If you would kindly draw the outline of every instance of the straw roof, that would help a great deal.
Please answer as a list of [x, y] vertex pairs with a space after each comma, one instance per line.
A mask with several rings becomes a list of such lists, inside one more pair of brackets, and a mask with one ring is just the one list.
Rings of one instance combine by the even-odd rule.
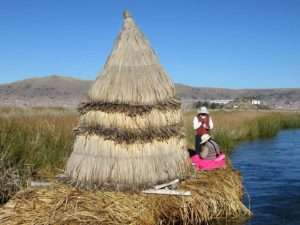
[[110, 188], [116, 190], [135, 190], [147, 187], [177, 178], [184, 179], [190, 175], [190, 164], [185, 145], [180, 101], [176, 98], [173, 84], [166, 73], [158, 62], [157, 57], [142, 33], [138, 28], [129, 13], [125, 11], [123, 28], [105, 65], [101, 75], [97, 79], [89, 91], [89, 102], [84, 103], [78, 108], [81, 114], [79, 127], [74, 130], [76, 137], [73, 150], [66, 167], [66, 181], [78, 187], [95, 189], [100, 188]]
[[111, 54], [108, 58], [101, 75], [99, 76], [89, 92], [89, 97], [94, 101], [115, 102], [119, 103], [140, 104], [155, 104], [159, 102], [164, 102], [174, 97], [175, 93], [174, 85], [173, 85], [168, 76], [158, 61], [156, 54], [143, 34], [136, 25], [133, 19], [128, 12], [124, 12], [124, 22], [122, 30], [117, 39]]

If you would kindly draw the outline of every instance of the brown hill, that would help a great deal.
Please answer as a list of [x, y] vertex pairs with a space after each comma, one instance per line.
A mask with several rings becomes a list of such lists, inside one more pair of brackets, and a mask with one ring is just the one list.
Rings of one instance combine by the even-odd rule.
[[226, 100], [239, 98], [244, 97], [255, 97], [261, 100], [265, 103], [275, 108], [292, 109], [300, 109], [300, 88], [287, 88], [265, 89], [231, 89], [217, 88], [197, 87], [193, 87], [185, 85], [180, 84], [176, 84], [177, 94], [183, 99], [187, 101], [191, 101], [191, 99], [196, 100]]
[[52, 75], [47, 77], [39, 78], [35, 78], [19, 81], [12, 83], [8, 84], [0, 85], [0, 99], [1, 105], [28, 106], [53, 106], [70, 107], [74, 107], [80, 102], [84, 100], [86, 95], [87, 91], [91, 85], [92, 81], [85, 81], [63, 76]]
[[[35, 78], [14, 82], [13, 83], [0, 85], [0, 105], [19, 106], [48, 106], [71, 107], [76, 107], [78, 104], [86, 99], [87, 91], [91, 85], [92, 81], [83, 80], [67, 77], [54, 75], [40, 78]], [[184, 105], [199, 100], [234, 99], [240, 97], [245, 97], [256, 96], [268, 104], [278, 108], [278, 107], [287, 108], [300, 108], [300, 88], [282, 89], [229, 89], [219, 88], [193, 87], [176, 83], [176, 88], [178, 96], [183, 100]]]

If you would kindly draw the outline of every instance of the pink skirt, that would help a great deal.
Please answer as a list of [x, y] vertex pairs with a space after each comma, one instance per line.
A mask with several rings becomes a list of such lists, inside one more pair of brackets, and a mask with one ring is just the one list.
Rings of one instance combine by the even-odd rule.
[[192, 162], [197, 170], [212, 170], [220, 168], [226, 168], [225, 156], [224, 154], [220, 154], [216, 159], [210, 160], [205, 160], [200, 158], [199, 155], [195, 155], [191, 158]]

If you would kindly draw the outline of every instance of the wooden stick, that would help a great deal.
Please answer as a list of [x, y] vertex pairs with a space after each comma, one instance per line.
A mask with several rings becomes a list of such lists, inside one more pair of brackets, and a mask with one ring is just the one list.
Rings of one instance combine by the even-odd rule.
[[49, 182], [37, 181], [31, 181], [30, 184], [31, 187], [45, 187], [50, 186], [53, 184]]
[[175, 190], [161, 189], [155, 190], [157, 189], [148, 189], [143, 191], [142, 192], [142, 193], [149, 194], [153, 194], [168, 195], [172, 195], [187, 196], [191, 196], [191, 192], [189, 191]]
[[170, 182], [159, 185], [154, 186], [154, 189], [157, 190], [162, 189], [162, 188], [177, 184], [179, 183], [179, 179], [176, 179]]

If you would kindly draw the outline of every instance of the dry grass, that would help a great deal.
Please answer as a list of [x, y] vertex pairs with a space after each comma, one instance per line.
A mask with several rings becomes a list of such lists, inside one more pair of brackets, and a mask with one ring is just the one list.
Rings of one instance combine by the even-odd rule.
[[137, 193], [115, 192], [92, 192], [80, 191], [72, 187], [56, 183], [52, 188], [30, 189], [20, 192], [8, 203], [2, 208], [0, 208], [0, 223], [3, 225], [15, 225], [19, 224], [30, 225], [64, 225], [99, 224], [104, 225], [127, 224], [145, 225], [166, 224], [198, 224], [209, 221], [213, 219], [230, 218], [245, 216], [250, 216], [250, 211], [241, 203], [240, 199], [242, 195], [242, 186], [239, 174], [231, 169], [208, 172], [203, 172], [195, 174], [193, 178], [184, 182], [180, 185], [180, 189], [189, 190], [192, 192], [192, 197], [182, 197], [168, 196], [148, 195]]

